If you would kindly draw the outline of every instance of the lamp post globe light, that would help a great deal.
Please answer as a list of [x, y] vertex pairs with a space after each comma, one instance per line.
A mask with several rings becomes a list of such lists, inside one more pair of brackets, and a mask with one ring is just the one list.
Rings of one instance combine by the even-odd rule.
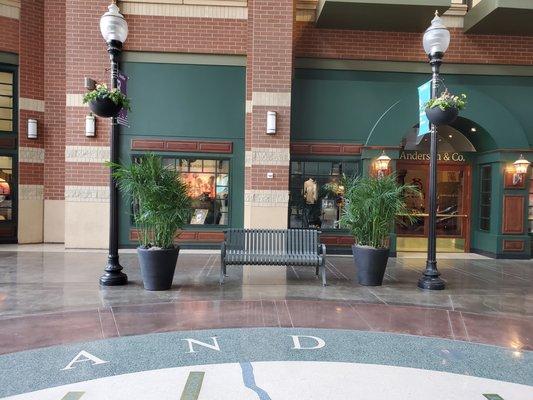
[[[107, 44], [107, 50], [110, 56], [111, 68], [111, 89], [117, 88], [118, 76], [118, 61], [122, 48], [123, 44], [127, 38], [128, 32], [128, 25], [123, 15], [120, 14], [118, 6], [114, 2], [108, 6], [108, 11], [100, 18], [100, 30], [104, 39]], [[122, 272], [123, 267], [119, 264], [118, 245], [118, 191], [114, 178], [110, 175], [110, 208], [109, 245], [108, 260], [105, 268], [105, 272], [100, 279], [100, 284], [107, 286], [125, 285], [128, 281], [127, 275]], [[110, 141], [110, 161], [114, 163], [118, 163], [118, 139], [119, 131], [116, 117], [113, 117], [111, 122]]]
[[[437, 268], [436, 253], [436, 231], [437, 207], [437, 127], [432, 123], [430, 133], [430, 163], [429, 186], [429, 225], [428, 246], [426, 268], [418, 282], [418, 287], [422, 289], [435, 290], [441, 290], [445, 288], [445, 281], [440, 278], [440, 273]], [[437, 95], [440, 67], [445, 53], [448, 48], [450, 41], [450, 34], [436, 11], [430, 26], [425, 32], [423, 38], [423, 46], [425, 51], [429, 58], [429, 62], [432, 69], [432, 84], [431, 95], [434, 99]]]

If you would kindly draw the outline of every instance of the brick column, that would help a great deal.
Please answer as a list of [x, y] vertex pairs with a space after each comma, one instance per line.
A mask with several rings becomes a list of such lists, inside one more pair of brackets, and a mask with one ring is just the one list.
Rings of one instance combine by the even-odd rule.
[[[47, 132], [44, 122], [44, 113], [45, 109], [43, 80], [44, 76], [44, 42], [43, 33], [44, 11], [44, 0], [22, 1], [20, 12], [19, 57], [19, 154], [18, 239], [19, 243], [40, 243], [43, 239], [43, 201], [44, 167], [44, 138]], [[27, 133], [28, 119], [36, 119], [38, 124], [38, 139], [27, 139]]]
[[109, 0], [71, 0], [66, 2], [66, 100], [65, 143], [65, 248], [106, 248], [108, 244], [109, 216], [109, 173], [103, 162], [109, 159], [109, 135], [110, 123], [107, 119], [96, 118], [96, 138], [85, 138], [85, 118], [89, 111], [88, 107], [81, 103], [84, 92], [83, 79], [86, 75], [100, 82], [109, 83], [109, 60], [105, 43], [100, 33], [99, 22], [101, 15], [108, 10]]
[[[293, 44], [294, 4], [293, 0], [249, 0], [248, 5], [248, 27], [246, 133], [245, 204], [244, 227], [283, 228], [287, 227], [290, 143], [291, 91], [293, 64]], [[272, 136], [266, 135], [266, 121], [267, 111], [275, 111], [277, 115], [277, 133]], [[272, 179], [267, 178], [268, 171], [274, 174]]]
[[44, 138], [45, 156], [44, 187], [44, 242], [64, 243], [64, 216], [65, 212], [64, 197], [65, 155], [65, 112], [66, 102], [65, 47], [66, 43], [65, 6], [65, 0], [46, 0], [44, 7], [44, 48], [45, 54], [44, 75], [46, 112], [44, 117], [46, 128], [46, 134]]

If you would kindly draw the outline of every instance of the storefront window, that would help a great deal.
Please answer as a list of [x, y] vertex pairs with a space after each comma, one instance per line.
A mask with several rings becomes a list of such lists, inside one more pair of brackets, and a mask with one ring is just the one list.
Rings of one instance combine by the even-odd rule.
[[533, 233], [533, 171], [532, 169], [530, 176], [530, 178], [528, 182], [528, 186], [529, 190], [528, 191], [529, 197], [528, 218], [528, 229], [530, 233]]
[[192, 200], [192, 205], [190, 225], [229, 225], [229, 160], [182, 159], [166, 157], [162, 160], [164, 165], [168, 168], [176, 169], [180, 174], [183, 180], [189, 187], [189, 194]]
[[12, 198], [13, 194], [12, 187], [13, 189], [13, 184], [12, 157], [0, 156], [0, 221], [11, 221], [13, 217], [12, 215], [13, 207], [13, 202]]
[[359, 162], [305, 161], [291, 161], [290, 171], [289, 228], [298, 228], [339, 229], [338, 222], [343, 204], [342, 200], [343, 188], [339, 183], [340, 179], [343, 174], [347, 176], [354, 176], [358, 174]]
[[491, 165], [481, 166], [480, 183], [481, 181], [480, 200], [480, 221], [479, 226], [480, 230], [489, 231], [490, 229], [491, 202], [491, 190], [492, 186], [491, 177]]
[[0, 72], [0, 132], [7, 132], [11, 133], [13, 130], [13, 73], [9, 72]]

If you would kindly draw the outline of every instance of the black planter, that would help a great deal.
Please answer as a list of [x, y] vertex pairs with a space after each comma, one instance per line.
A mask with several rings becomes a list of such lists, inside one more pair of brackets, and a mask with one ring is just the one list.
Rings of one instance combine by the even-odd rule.
[[359, 284], [366, 286], [378, 286], [382, 285], [384, 275], [389, 255], [389, 249], [377, 248], [363, 246], [353, 245], [352, 250], [354, 262], [358, 268], [357, 273]]
[[107, 98], [98, 98], [89, 102], [89, 106], [92, 112], [97, 116], [105, 118], [116, 117], [120, 111], [122, 107], [114, 103], [111, 99]]
[[454, 107], [452, 108], [448, 108], [444, 110], [438, 107], [432, 108], [426, 108], [425, 111], [429, 121], [433, 124], [438, 126], [443, 125], [448, 125], [454, 122], [458, 115], [458, 109]]
[[179, 247], [171, 249], [162, 249], [154, 250], [138, 247], [137, 250], [144, 286], [145, 289], [150, 291], [167, 290], [171, 288], [176, 265], [179, 253]]

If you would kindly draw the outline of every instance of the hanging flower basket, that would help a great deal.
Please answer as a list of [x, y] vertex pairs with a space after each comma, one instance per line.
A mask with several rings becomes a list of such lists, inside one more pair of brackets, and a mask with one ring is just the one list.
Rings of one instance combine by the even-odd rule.
[[98, 98], [89, 102], [89, 107], [94, 114], [100, 117], [105, 118], [116, 117], [122, 108], [122, 106], [114, 103], [111, 99], [107, 98]]
[[432, 108], [425, 108], [426, 115], [429, 121], [433, 124], [439, 126], [444, 125], [448, 125], [452, 123], [456, 120], [459, 111], [458, 108], [454, 107], [444, 109], [444, 110], [439, 107]]
[[454, 122], [458, 116], [459, 110], [466, 108], [466, 95], [464, 94], [457, 96], [450, 94], [446, 89], [439, 97], [429, 100], [425, 105], [425, 113], [431, 123], [438, 126], [443, 125], [448, 125]]
[[109, 90], [105, 84], [98, 84], [95, 89], [89, 92], [84, 95], [83, 102], [88, 105], [93, 113], [98, 116], [104, 118], [116, 117], [122, 108], [130, 110], [129, 99], [117, 89]]

